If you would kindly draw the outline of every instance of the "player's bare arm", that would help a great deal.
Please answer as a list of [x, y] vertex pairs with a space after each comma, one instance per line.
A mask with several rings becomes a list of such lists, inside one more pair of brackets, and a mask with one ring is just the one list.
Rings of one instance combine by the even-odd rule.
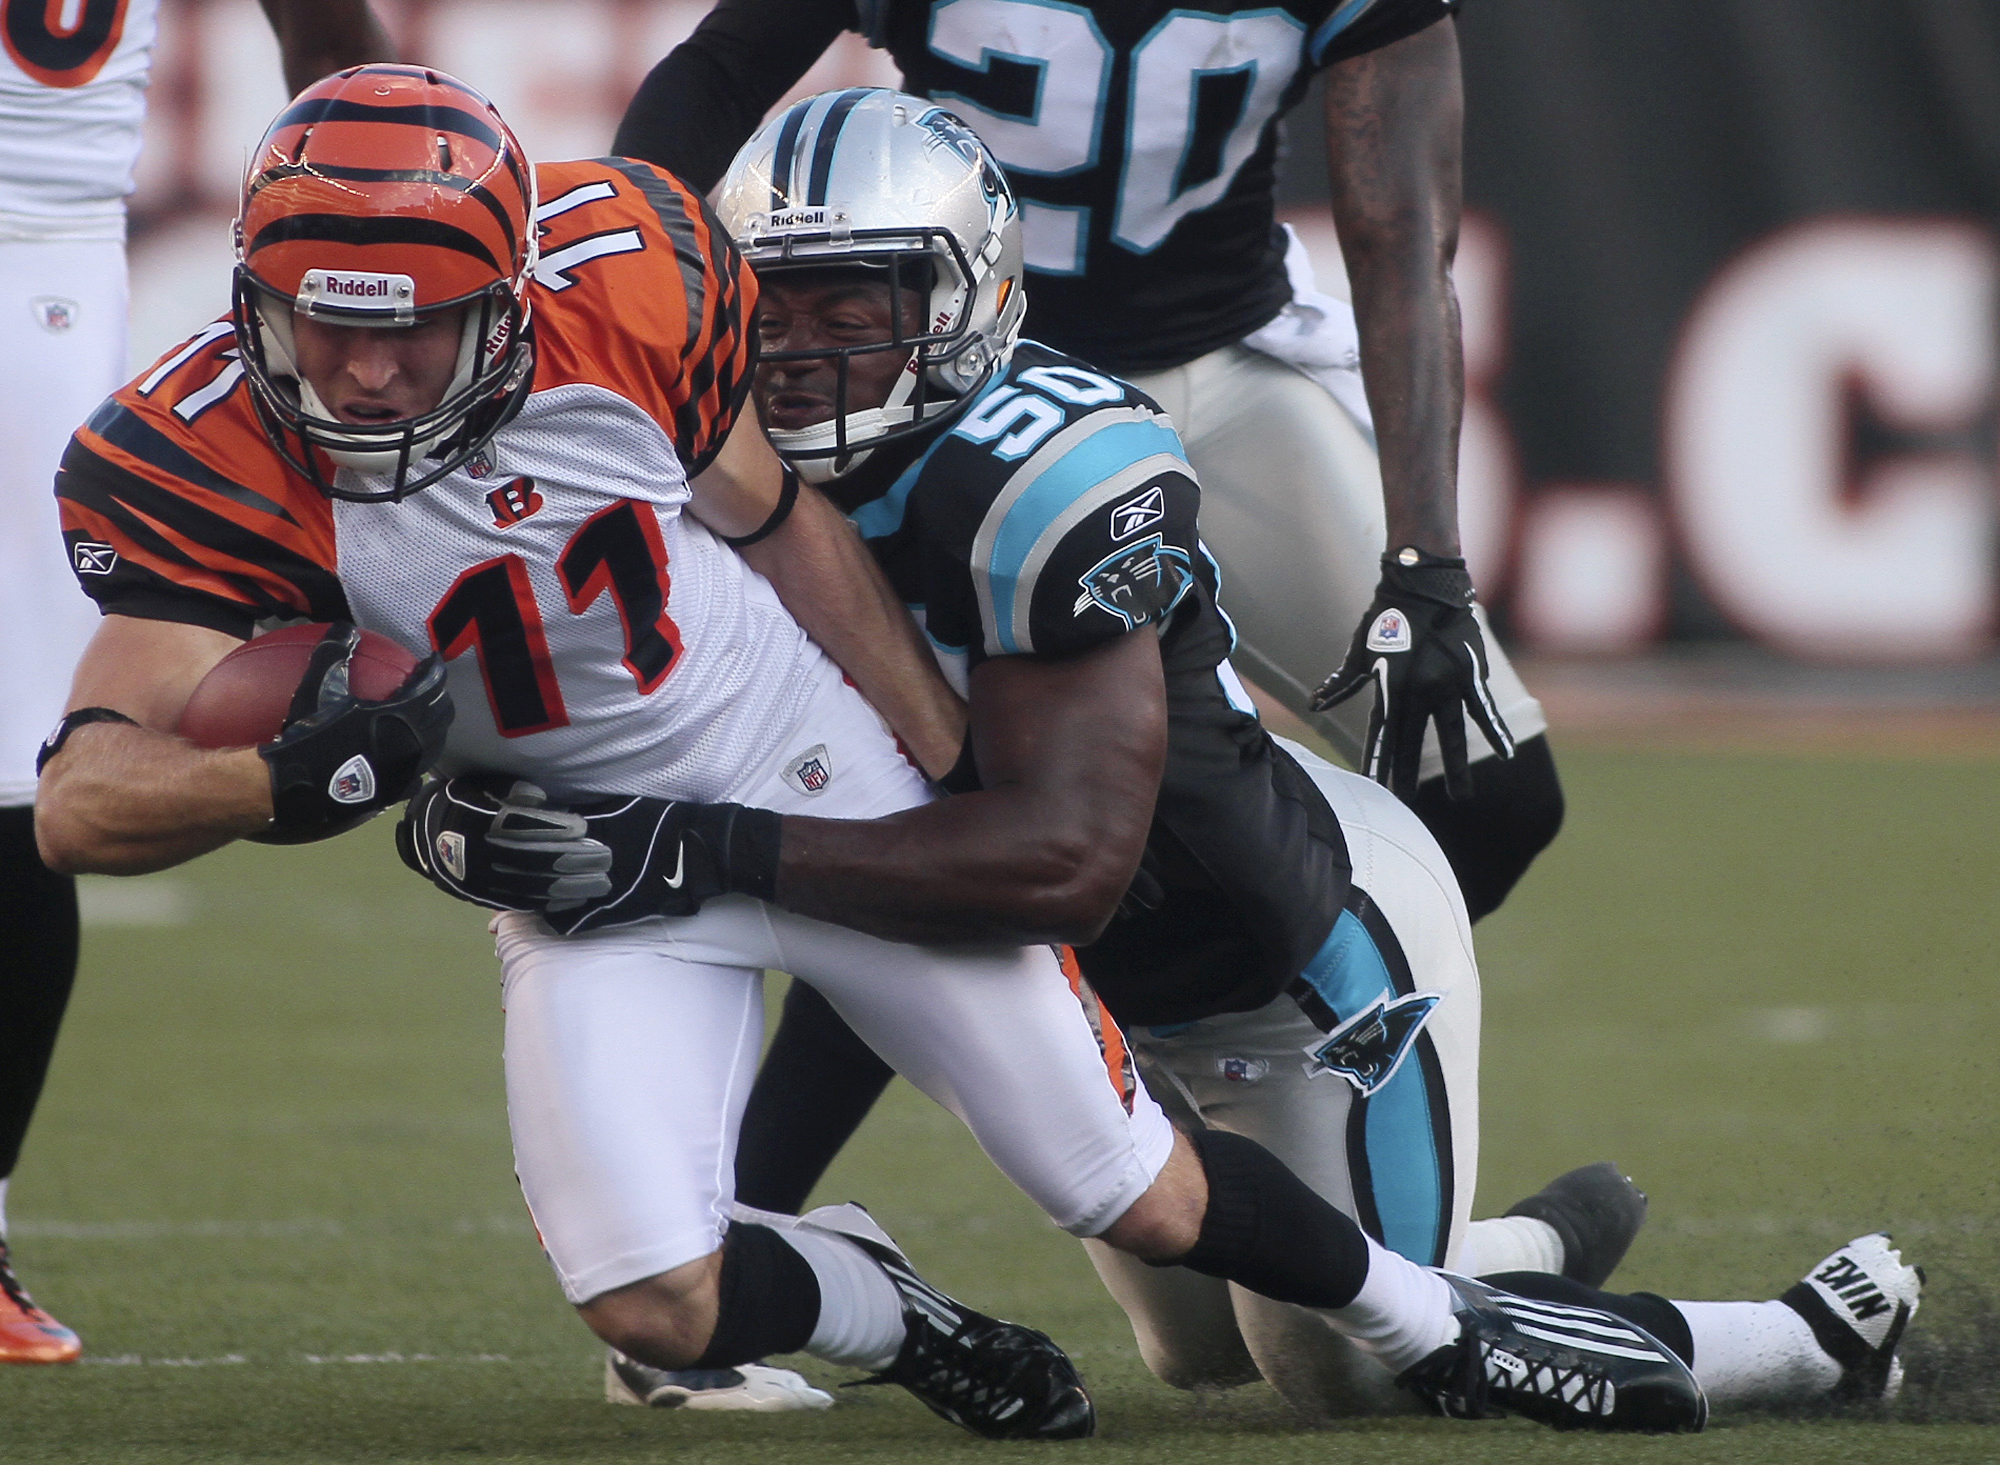
[[1388, 46], [1342, 62], [1327, 72], [1325, 116], [1332, 212], [1348, 270], [1361, 344], [1363, 371], [1379, 444], [1390, 548], [1412, 545], [1437, 556], [1459, 555], [1456, 497], [1457, 447], [1463, 400], [1463, 368], [1458, 305], [1451, 276], [1461, 212], [1462, 87], [1456, 25], [1447, 19]]
[[41, 774], [36, 804], [36, 834], [44, 862], [63, 873], [139, 874], [170, 867], [265, 827], [273, 816], [269, 770], [253, 749], [205, 750], [173, 734], [182, 710], [202, 676], [239, 644], [238, 638], [200, 626], [111, 615], [105, 618], [77, 668], [68, 710], [102, 706], [132, 719], [132, 725], [102, 721], [77, 727]]
[[292, 94], [298, 93], [322, 77], [358, 64], [396, 60], [395, 48], [365, 0], [259, 0], [280, 44], [285, 83]]
[[747, 413], [712, 464], [692, 481], [692, 512], [717, 533], [741, 543], [739, 552], [777, 590], [788, 610], [876, 707], [930, 777], [943, 778], [958, 758], [965, 736], [965, 704], [943, 681], [926, 641], [851, 525], [816, 489], [789, 480], [754, 416]]
[[971, 736], [983, 789], [871, 822], [785, 818], [776, 899], [787, 908], [891, 939], [921, 942], [978, 940], [1087, 943], [1102, 933], [1132, 881], [1150, 828], [1166, 750], [1166, 701], [1156, 635], [1145, 627], [1088, 652], [1067, 658], [1003, 657], [984, 662], [971, 676]]

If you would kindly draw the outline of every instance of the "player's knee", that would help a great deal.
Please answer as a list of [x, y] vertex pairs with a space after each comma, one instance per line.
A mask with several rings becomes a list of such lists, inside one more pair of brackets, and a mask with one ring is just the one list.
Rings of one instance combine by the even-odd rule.
[[689, 1368], [704, 1355], [718, 1321], [720, 1252], [682, 1267], [600, 1294], [577, 1306], [579, 1315], [600, 1339], [629, 1356], [659, 1369]]
[[1513, 759], [1487, 758], [1472, 765], [1475, 794], [1471, 800], [1451, 801], [1441, 777], [1421, 785], [1413, 807], [1439, 843], [1459, 882], [1470, 918], [1475, 922], [1499, 907], [1542, 850], [1553, 841], [1561, 827], [1566, 809], [1563, 794], [1546, 735], [1521, 742]]
[[1104, 1242], [1151, 1265], [1171, 1265], [1192, 1251], [1199, 1239], [1209, 1194], [1198, 1155], [1185, 1135], [1176, 1132], [1172, 1154], [1151, 1186], [1100, 1236]]

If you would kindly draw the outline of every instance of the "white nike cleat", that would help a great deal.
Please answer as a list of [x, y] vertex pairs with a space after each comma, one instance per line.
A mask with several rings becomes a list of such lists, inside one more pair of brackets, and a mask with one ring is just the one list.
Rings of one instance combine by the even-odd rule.
[[1903, 1380], [1903, 1366], [1896, 1352], [1910, 1320], [1919, 1307], [1925, 1279], [1921, 1268], [1905, 1264], [1888, 1233], [1872, 1233], [1845, 1244], [1817, 1265], [1779, 1299], [1805, 1319], [1822, 1349], [1843, 1369], [1843, 1376], [1830, 1392], [1835, 1399], [1872, 1402], [1895, 1399]]
[[799, 1373], [758, 1363], [746, 1363], [735, 1368], [700, 1370], [662, 1370], [634, 1360], [614, 1349], [607, 1349], [604, 1396], [609, 1403], [671, 1409], [767, 1413], [828, 1410], [835, 1403], [831, 1395], [810, 1385]]

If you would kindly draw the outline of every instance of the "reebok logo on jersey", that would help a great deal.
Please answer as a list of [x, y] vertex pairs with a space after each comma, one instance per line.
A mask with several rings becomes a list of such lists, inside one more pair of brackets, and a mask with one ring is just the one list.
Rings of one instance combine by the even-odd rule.
[[825, 745], [815, 745], [787, 762], [782, 775], [786, 782], [804, 794], [815, 795], [823, 791], [831, 781], [832, 773], [830, 758]]
[[513, 527], [544, 507], [544, 497], [537, 491], [533, 478], [522, 476], [486, 494], [486, 502], [493, 514], [495, 528], [505, 529]]
[[1165, 517], [1163, 488], [1155, 486], [1113, 509], [1111, 516], [1111, 534], [1114, 542], [1126, 539], [1159, 522]]
[[373, 799], [377, 789], [375, 774], [366, 755], [356, 754], [337, 768], [327, 786], [328, 796], [336, 802], [347, 805], [360, 805]]
[[118, 563], [118, 554], [114, 547], [108, 544], [88, 541], [77, 541], [72, 548], [72, 558], [76, 573], [86, 575], [108, 575], [114, 571]]
[[1391, 653], [1409, 650], [1414, 641], [1405, 614], [1394, 607], [1388, 607], [1379, 614], [1371, 626], [1365, 642], [1367, 649], [1380, 653]]
[[384, 314], [400, 320], [415, 320], [415, 282], [409, 275], [341, 270], [313, 269], [306, 271], [298, 291], [298, 309], [309, 317], [323, 312]]
[[1392, 1000], [1383, 995], [1317, 1043], [1307, 1045], [1306, 1073], [1314, 1077], [1330, 1072], [1346, 1079], [1363, 1097], [1374, 1094], [1390, 1081], [1414, 1044], [1417, 1035], [1444, 994], [1418, 991]]

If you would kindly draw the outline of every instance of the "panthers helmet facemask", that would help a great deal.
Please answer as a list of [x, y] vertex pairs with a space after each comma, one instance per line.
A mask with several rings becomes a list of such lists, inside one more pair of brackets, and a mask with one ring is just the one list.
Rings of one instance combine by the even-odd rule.
[[[822, 483], [857, 468], [875, 448], [928, 430], [983, 385], [1010, 358], [1025, 310], [1018, 208], [999, 170], [976, 136], [949, 112], [924, 99], [877, 88], [852, 88], [805, 99], [770, 122], [737, 154], [722, 185], [717, 212], [760, 279], [787, 270], [856, 268], [879, 272], [888, 282], [893, 333], [885, 341], [759, 354], [760, 363], [832, 360], [836, 371], [835, 411], [828, 421], [795, 431], [766, 430], [775, 450], [808, 482]], [[848, 364], [855, 354], [907, 352], [910, 362], [881, 406], [848, 410]], [[925, 290], [924, 331], [903, 334], [903, 291]]]
[[[535, 181], [518, 143], [486, 98], [440, 71], [377, 64], [345, 71], [306, 90], [271, 124], [248, 173], [238, 225], [233, 311], [238, 347], [266, 435], [289, 464], [330, 497], [368, 503], [399, 500], [459, 469], [517, 412], [532, 382], [532, 352], [527, 285], [536, 262]], [[462, 310], [456, 370], [437, 405], [415, 416], [379, 423], [352, 423], [336, 418], [298, 370], [293, 322], [297, 316], [358, 328], [392, 329]], [[382, 483], [341, 483], [339, 469]]]

